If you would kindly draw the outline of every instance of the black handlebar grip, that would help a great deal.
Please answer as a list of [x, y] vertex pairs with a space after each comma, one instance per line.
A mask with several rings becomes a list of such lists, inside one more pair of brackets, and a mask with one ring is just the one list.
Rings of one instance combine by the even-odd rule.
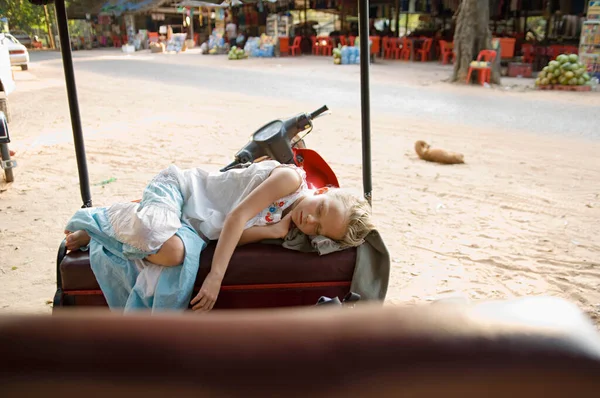
[[225, 167], [221, 169], [220, 168], [220, 172], [224, 172], [234, 168], [241, 164], [240, 163], [240, 162], [236, 160], [235, 160], [229, 164]]
[[310, 114], [311, 119], [313, 119], [317, 117], [323, 113], [329, 110], [329, 108], [325, 105]]

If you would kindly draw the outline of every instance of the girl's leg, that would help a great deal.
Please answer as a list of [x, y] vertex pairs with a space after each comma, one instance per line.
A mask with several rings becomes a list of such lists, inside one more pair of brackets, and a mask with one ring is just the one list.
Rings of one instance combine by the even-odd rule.
[[[148, 261], [154, 264], [164, 266], [176, 266], [183, 263], [185, 256], [185, 249], [182, 240], [176, 235], [172, 235], [161, 247], [156, 254], [153, 254], [146, 257]], [[68, 250], [75, 250], [88, 245], [90, 241], [90, 237], [85, 230], [79, 230], [75, 232], [65, 231], [66, 236], [66, 245]]]
[[176, 265], [181, 264], [183, 245], [178, 238], [174, 238], [175, 233], [181, 228], [180, 216], [183, 205], [183, 197], [179, 184], [179, 169], [172, 166], [157, 175], [147, 186], [142, 197], [141, 203], [117, 203], [107, 208], [82, 209], [76, 212], [66, 227], [68, 250], [75, 250], [88, 244], [91, 238], [113, 254], [122, 258], [131, 259], [140, 259], [157, 253], [167, 241], [171, 240], [160, 255], [152, 259], [161, 265]]
[[176, 235], [174, 235], [166, 241], [156, 253], [148, 256], [145, 259], [154, 264], [164, 266], [175, 266], [180, 265], [183, 263], [185, 256], [185, 249], [182, 239]]

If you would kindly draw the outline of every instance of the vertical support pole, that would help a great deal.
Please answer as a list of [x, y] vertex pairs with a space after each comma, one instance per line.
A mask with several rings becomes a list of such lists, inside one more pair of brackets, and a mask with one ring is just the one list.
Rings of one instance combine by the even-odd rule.
[[362, 136], [362, 158], [363, 184], [364, 196], [371, 205], [372, 195], [371, 162], [370, 121], [370, 98], [369, 75], [370, 52], [369, 49], [369, 0], [359, 0], [359, 26], [360, 48], [360, 73], [361, 95], [361, 114]]
[[64, 69], [71, 120], [80, 184], [80, 191], [83, 203], [83, 207], [91, 207], [92, 203], [86, 159], [84, 142], [81, 124], [81, 120], [78, 103], [71, 49], [71, 45], [68, 27], [66, 9], [64, 0], [56, 0], [55, 6], [63, 65]]

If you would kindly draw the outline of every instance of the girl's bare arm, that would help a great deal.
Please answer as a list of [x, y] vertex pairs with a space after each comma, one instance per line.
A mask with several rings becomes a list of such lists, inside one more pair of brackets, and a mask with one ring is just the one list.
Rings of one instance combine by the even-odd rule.
[[240, 246], [251, 243], [259, 242], [266, 239], [276, 239], [280, 237], [276, 235], [276, 230], [270, 225], [265, 226], [255, 226], [244, 230], [239, 241], [237, 246]]
[[[240, 242], [243, 235], [245, 223], [265, 208], [278, 199], [286, 196], [297, 190], [302, 181], [299, 175], [295, 170], [285, 167], [279, 167], [274, 170], [269, 177], [245, 198], [226, 218], [215, 252], [212, 263], [211, 272], [215, 276], [222, 279], [235, 248]], [[245, 238], [246, 242], [261, 240], [269, 236], [268, 227], [261, 231], [260, 233], [258, 229], [247, 233]]]
[[[302, 180], [297, 172], [289, 168], [281, 167], [272, 171], [270, 176], [254, 190], [227, 216], [216, 247], [210, 271], [206, 277], [198, 293], [191, 302], [194, 311], [210, 311], [215, 305], [228, 264], [235, 249], [243, 235], [245, 223], [269, 205], [278, 199], [286, 196], [298, 189]], [[257, 238], [257, 230], [246, 234], [246, 239]]]

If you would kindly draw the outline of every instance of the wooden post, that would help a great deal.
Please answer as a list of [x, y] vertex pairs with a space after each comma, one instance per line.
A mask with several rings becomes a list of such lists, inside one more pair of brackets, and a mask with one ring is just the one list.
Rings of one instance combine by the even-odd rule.
[[340, 0], [340, 34], [343, 35], [344, 29], [345, 12], [344, 5], [344, 0]]
[[194, 38], [194, 8], [192, 7], [190, 7], [190, 21], [189, 30], [190, 38], [193, 42]]
[[208, 7], [207, 6], [208, 18], [208, 36], [210, 39], [210, 35], [212, 34], [212, 26], [211, 13], [212, 13], [210, 8]]
[[304, 5], [304, 21], [303, 36], [308, 36], [306, 32], [307, 32], [307, 16], [308, 0], [305, 0]]
[[400, 0], [396, 0], [395, 5], [395, 11], [396, 16], [395, 27], [396, 37], [398, 37], [400, 36], [399, 31], [400, 24], [399, 20], [400, 14]]
[[51, 28], [50, 19], [48, 11], [47, 5], [44, 5], [45, 19], [49, 37], [49, 42], [51, 49], [55, 49], [55, 45], [53, 32]]

